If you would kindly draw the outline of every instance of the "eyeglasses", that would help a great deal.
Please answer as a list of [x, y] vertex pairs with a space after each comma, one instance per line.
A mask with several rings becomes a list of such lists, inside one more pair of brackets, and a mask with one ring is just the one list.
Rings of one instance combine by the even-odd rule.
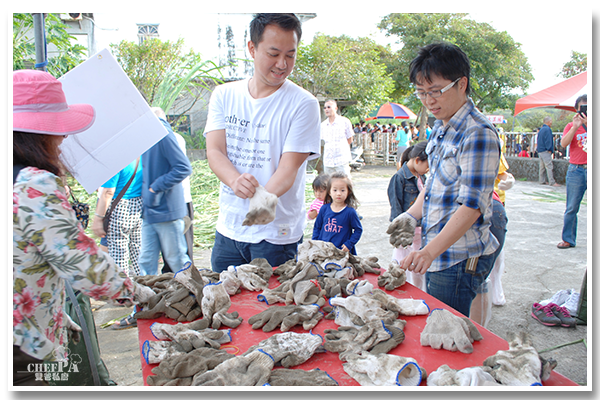
[[422, 100], [425, 100], [428, 94], [431, 98], [439, 98], [443, 93], [447, 91], [455, 85], [462, 77], [460, 77], [453, 82], [448, 85], [440, 90], [428, 91], [430, 92], [417, 91], [414, 93], [416, 97]]

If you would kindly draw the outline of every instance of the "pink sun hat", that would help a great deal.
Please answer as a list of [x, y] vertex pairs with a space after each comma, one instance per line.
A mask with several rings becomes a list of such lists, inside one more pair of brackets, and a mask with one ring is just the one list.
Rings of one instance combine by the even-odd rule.
[[18, 70], [13, 72], [13, 131], [52, 135], [69, 135], [79, 133], [86, 130], [95, 122], [95, 112], [93, 106], [86, 104], [74, 104], [68, 105], [62, 87], [62, 83], [48, 73], [40, 70]]

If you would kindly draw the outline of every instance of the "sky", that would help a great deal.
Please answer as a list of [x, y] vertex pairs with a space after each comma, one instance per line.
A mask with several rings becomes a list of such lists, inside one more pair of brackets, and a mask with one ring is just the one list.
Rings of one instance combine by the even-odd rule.
[[[433, 0], [415, 5], [400, 1], [374, 2], [375, 7], [370, 7], [367, 2], [348, 2], [342, 7], [321, 1], [305, 0], [300, 3], [304, 9], [295, 11], [316, 12], [317, 17], [303, 24], [303, 42], [308, 45], [315, 33], [320, 32], [334, 36], [345, 34], [352, 37], [371, 37], [377, 42], [385, 44], [394, 42], [376, 29], [383, 16], [393, 12], [467, 12], [474, 21], [490, 23], [497, 31], [506, 31], [518, 42], [529, 61], [534, 78], [528, 89], [529, 95], [564, 80], [556, 76], [564, 64], [569, 61], [572, 50], [589, 53], [588, 62], [591, 71], [592, 29], [593, 13], [591, 1], [578, 1], [576, 7], [558, 2], [504, 0], [496, 3], [471, 0], [450, 2], [439, 0]], [[199, 52], [202, 44], [212, 32], [208, 32], [204, 17], [206, 13], [229, 12], [279, 12], [294, 11], [269, 4], [263, 1], [249, 1], [227, 0], [226, 7], [181, 1], [175, 6], [162, 2], [162, 9], [152, 5], [145, 8], [122, 6], [123, 2], [108, 0], [104, 2], [91, 2], [82, 7], [81, 2], [52, 2], [52, 11], [78, 11], [94, 12], [99, 50], [122, 40], [137, 41], [136, 23], [159, 23], [160, 38], [164, 40], [176, 40], [180, 37], [184, 38], [186, 45]], [[28, 5], [38, 3], [46, 10], [48, 5], [37, 0], [29, 0]]]

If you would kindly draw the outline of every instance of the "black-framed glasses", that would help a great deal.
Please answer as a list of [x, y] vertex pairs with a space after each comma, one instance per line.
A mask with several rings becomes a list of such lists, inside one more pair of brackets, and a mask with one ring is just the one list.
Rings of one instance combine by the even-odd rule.
[[425, 100], [428, 94], [431, 98], [439, 98], [443, 93], [447, 91], [455, 85], [462, 77], [460, 77], [445, 87], [439, 90], [429, 91], [430, 92], [418, 91], [414, 92], [415, 96], [421, 100]]

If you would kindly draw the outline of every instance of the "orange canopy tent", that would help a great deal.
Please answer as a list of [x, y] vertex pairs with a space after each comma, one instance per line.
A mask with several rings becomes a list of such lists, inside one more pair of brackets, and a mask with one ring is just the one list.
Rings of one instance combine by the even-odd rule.
[[583, 94], [588, 94], [587, 75], [586, 71], [540, 91], [524, 97], [516, 101], [514, 116], [527, 109], [543, 107], [555, 108], [575, 112], [574, 104], [576, 99]]

